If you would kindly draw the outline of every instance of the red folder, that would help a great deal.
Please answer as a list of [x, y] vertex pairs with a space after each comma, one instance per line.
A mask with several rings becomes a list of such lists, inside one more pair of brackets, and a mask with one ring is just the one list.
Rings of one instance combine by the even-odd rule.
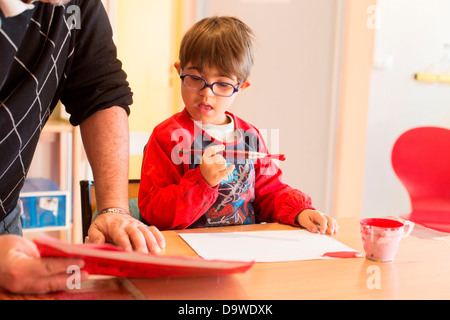
[[68, 244], [53, 238], [46, 236], [42, 236], [34, 241], [38, 248], [42, 257], [80, 258], [84, 260], [85, 264], [85, 269], [89, 274], [104, 275], [108, 275], [131, 278], [151, 278], [204, 276], [221, 275], [245, 272], [251, 268], [254, 262], [207, 260], [200, 258], [169, 256], [148, 254], [132, 253], [128, 253], [113, 245], [94, 245], [90, 244], [76, 245]]

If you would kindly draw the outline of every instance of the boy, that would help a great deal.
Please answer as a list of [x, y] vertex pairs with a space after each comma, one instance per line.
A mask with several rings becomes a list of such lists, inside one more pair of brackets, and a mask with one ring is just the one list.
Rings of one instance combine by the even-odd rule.
[[144, 153], [139, 196], [140, 215], [151, 224], [162, 230], [207, 227], [265, 222], [278, 222], [306, 228], [310, 231], [333, 234], [338, 230], [335, 220], [315, 210], [308, 195], [281, 183], [281, 170], [269, 159], [252, 160], [235, 159], [234, 150], [268, 153], [267, 148], [258, 130], [251, 125], [227, 111], [238, 94], [250, 86], [248, 78], [253, 64], [253, 31], [239, 19], [232, 17], [211, 17], [199, 21], [184, 36], [180, 51], [180, 61], [174, 64], [183, 83], [181, 92], [185, 106], [184, 110], [168, 119], [155, 128]]

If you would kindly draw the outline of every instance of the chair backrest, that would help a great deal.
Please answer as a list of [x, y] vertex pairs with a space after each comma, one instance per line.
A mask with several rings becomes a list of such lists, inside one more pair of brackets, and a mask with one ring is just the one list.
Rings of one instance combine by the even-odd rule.
[[409, 193], [412, 207], [411, 220], [419, 222], [423, 222], [442, 223], [450, 225], [450, 130], [444, 128], [432, 127], [422, 127], [409, 130], [400, 136], [393, 147], [392, 156], [392, 163], [394, 171]]
[[[80, 181], [81, 195], [81, 206], [82, 220], [82, 224], [83, 240], [88, 236], [88, 231], [97, 208], [95, 194], [95, 186], [93, 181], [83, 180]], [[139, 188], [140, 184], [140, 180], [129, 180], [128, 189], [128, 199], [134, 199], [138, 198]]]

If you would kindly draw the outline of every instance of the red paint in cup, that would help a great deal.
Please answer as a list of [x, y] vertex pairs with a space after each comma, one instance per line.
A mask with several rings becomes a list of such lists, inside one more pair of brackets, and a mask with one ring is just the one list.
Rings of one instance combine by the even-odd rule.
[[367, 219], [364, 219], [360, 221], [362, 240], [367, 259], [377, 261], [391, 261], [394, 259], [400, 243], [402, 239], [410, 235], [414, 227], [414, 223], [408, 221], [402, 222], [397, 220], [381, 218], [371, 218]]

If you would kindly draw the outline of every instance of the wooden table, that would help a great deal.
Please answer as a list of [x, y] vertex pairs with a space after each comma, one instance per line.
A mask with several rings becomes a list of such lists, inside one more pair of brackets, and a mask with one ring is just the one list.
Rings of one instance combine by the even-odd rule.
[[[83, 283], [82, 290], [42, 296], [15, 296], [0, 292], [0, 298], [58, 299], [126, 299], [175, 300], [256, 300], [349, 299], [450, 299], [450, 235], [444, 234], [421, 227], [417, 225], [412, 234], [402, 241], [394, 262], [388, 263], [374, 262], [361, 258], [269, 263], [256, 263], [247, 273], [223, 276], [186, 278], [144, 279], [121, 279], [95, 276]], [[290, 230], [294, 227], [277, 224], [256, 225], [192, 230], [176, 232], [171, 230], [164, 233], [168, 247], [163, 254], [172, 255], [196, 256], [195, 252], [178, 236], [179, 232], [232, 232], [261, 230]], [[338, 221], [341, 229], [335, 239], [363, 253], [359, 229], [359, 219], [342, 219]]]

